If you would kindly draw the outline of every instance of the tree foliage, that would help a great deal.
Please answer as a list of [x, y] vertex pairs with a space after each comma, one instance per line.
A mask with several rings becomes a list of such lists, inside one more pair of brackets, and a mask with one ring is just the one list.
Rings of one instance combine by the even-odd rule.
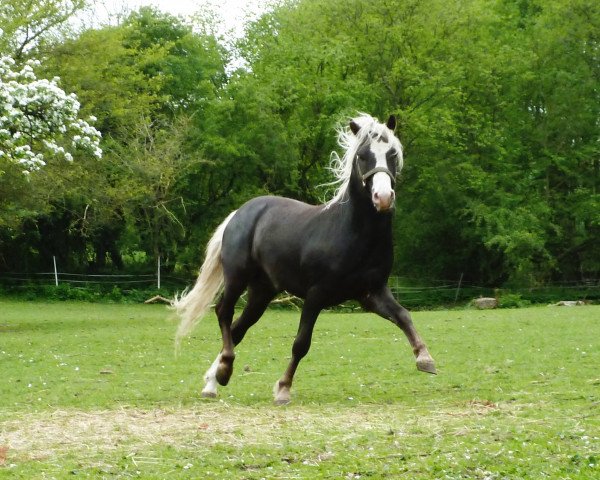
[[[243, 45], [256, 82], [267, 87], [279, 111], [272, 112], [311, 135], [320, 132], [318, 121], [324, 116], [362, 108], [382, 116], [392, 111], [400, 117], [400, 135], [406, 147], [407, 164], [399, 194], [397, 232], [397, 271], [438, 278], [458, 278], [463, 271], [470, 280], [487, 283], [528, 282], [597, 275], [598, 204], [598, 8], [594, 2], [491, 2], [475, 0], [466, 2], [429, 1], [425, 2], [303, 1], [284, 6], [256, 24]], [[299, 140], [299, 165], [307, 165], [310, 173], [317, 176], [330, 147], [309, 136]], [[316, 166], [305, 152], [316, 152]]]
[[[68, 150], [72, 148], [79, 148], [100, 159], [102, 152], [99, 145], [101, 133], [86, 121], [79, 118], [80, 103], [74, 94], [67, 95], [58, 85], [58, 77], [51, 80], [37, 78], [34, 71], [35, 62], [29, 61], [20, 69], [15, 69], [15, 61], [9, 56], [0, 58], [0, 168], [4, 162], [18, 164], [27, 173], [37, 170], [46, 164], [44, 158], [50, 156], [60, 156], [69, 161], [74, 158]], [[90, 121], [94, 121], [96, 117], [90, 117]]]
[[[283, 2], [251, 24], [233, 51], [227, 52], [206, 24], [211, 18], [197, 19], [196, 26], [148, 7], [132, 13], [119, 25], [84, 31], [72, 38], [44, 44], [42, 66], [46, 77], [60, 76], [62, 89], [77, 93], [83, 115], [94, 115], [102, 135], [103, 160], [52, 164], [26, 182], [27, 196], [16, 194], [14, 184], [0, 182], [1, 218], [13, 218], [1, 232], [0, 268], [27, 268], [5, 253], [19, 245], [29, 245], [28, 265], [40, 264], [53, 242], [65, 246], [65, 261], [83, 269], [135, 268], [135, 259], [167, 258], [172, 269], [193, 272], [201, 260], [202, 248], [215, 225], [231, 210], [258, 194], [279, 194], [317, 203], [328, 196], [329, 154], [335, 147], [334, 126], [361, 110], [383, 118], [395, 112], [406, 160], [397, 191], [395, 273], [422, 278], [459, 278], [485, 285], [524, 284], [597, 278], [600, 268], [600, 87], [600, 7], [592, 0], [451, 0], [383, 0], [292, 0]], [[17, 49], [26, 27], [13, 28], [5, 44]], [[227, 65], [232, 55], [243, 57], [245, 67], [233, 71]]]
[[72, 16], [86, 8], [87, 0], [3, 0], [0, 6], [0, 51], [20, 61], [27, 57], [28, 53], [31, 49], [38, 48], [48, 42], [61, 30]]

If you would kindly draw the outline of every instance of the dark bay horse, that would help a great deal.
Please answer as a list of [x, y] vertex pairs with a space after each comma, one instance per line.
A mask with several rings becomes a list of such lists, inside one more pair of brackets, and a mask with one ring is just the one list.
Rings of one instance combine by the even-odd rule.
[[[241, 342], [248, 329], [258, 321], [273, 298], [284, 290], [304, 300], [298, 332], [293, 344], [291, 361], [283, 375], [275, 384], [274, 397], [277, 404], [288, 404], [294, 375], [300, 361], [308, 352], [316, 319], [323, 309], [351, 299], [358, 300], [365, 310], [376, 313], [400, 327], [406, 335], [416, 357], [417, 368], [423, 372], [436, 373], [434, 361], [413, 325], [409, 312], [397, 303], [387, 285], [393, 262], [392, 223], [395, 197], [394, 186], [396, 176], [403, 166], [402, 147], [394, 133], [396, 121], [392, 115], [384, 125], [369, 115], [362, 115], [351, 120], [348, 128], [339, 130], [339, 144], [345, 151], [342, 158], [333, 153], [332, 170], [336, 176], [339, 187], [333, 199], [324, 205], [313, 206], [290, 199], [271, 196], [259, 197], [249, 201], [232, 214], [219, 226], [208, 244], [205, 259], [195, 286], [173, 304], [181, 318], [177, 334], [177, 342], [192, 330], [201, 317], [205, 315], [217, 294], [222, 291], [216, 310], [223, 341], [223, 348], [206, 374], [203, 396], [214, 397], [217, 393], [217, 384], [226, 385], [233, 373], [234, 347]], [[238, 319], [232, 323], [236, 302], [246, 289], [249, 301]]]

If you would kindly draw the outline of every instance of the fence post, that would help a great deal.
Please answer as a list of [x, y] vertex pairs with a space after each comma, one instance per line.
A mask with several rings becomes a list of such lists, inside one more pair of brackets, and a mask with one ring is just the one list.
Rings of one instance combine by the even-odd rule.
[[454, 304], [456, 304], [459, 294], [463, 278], [464, 274], [464, 272], [461, 272], [457, 288], [455, 295]]
[[161, 287], [161, 258], [159, 254], [157, 264], [157, 288], [160, 289]]
[[55, 286], [58, 287], [58, 276], [57, 267], [56, 258], [57, 257], [53, 256], [54, 273], [55, 281]]

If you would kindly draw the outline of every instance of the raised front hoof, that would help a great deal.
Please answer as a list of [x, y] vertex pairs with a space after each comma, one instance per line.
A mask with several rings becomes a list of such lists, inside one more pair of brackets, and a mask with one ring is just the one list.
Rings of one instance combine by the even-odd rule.
[[202, 391], [201, 393], [201, 397], [204, 398], [209, 399], [213, 399], [217, 398], [217, 393], [210, 391]]
[[283, 406], [287, 405], [291, 403], [291, 399], [289, 398], [285, 399], [275, 399], [274, 401], [274, 405], [277, 406]]
[[437, 372], [434, 361], [431, 359], [425, 359], [421, 360], [417, 360], [416, 365], [418, 370], [427, 373], [433, 374], [437, 374]]

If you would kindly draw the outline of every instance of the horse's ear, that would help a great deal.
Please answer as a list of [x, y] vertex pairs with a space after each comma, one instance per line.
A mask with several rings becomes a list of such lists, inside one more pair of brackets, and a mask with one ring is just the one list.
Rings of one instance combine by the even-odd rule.
[[387, 121], [386, 125], [390, 130], [394, 131], [396, 127], [396, 119], [395, 115], [390, 115]]
[[354, 135], [357, 135], [360, 129], [360, 126], [353, 120], [351, 120], [350, 123], [350, 129]]

